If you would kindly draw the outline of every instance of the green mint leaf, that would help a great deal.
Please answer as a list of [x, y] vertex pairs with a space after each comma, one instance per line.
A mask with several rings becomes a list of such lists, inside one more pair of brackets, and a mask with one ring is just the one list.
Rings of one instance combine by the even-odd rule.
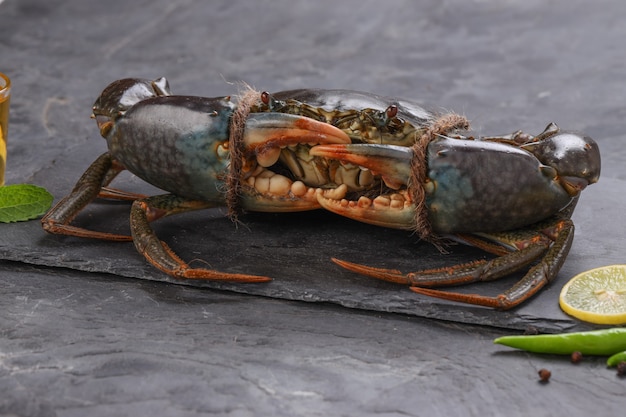
[[7, 223], [34, 219], [44, 214], [50, 207], [54, 197], [44, 188], [28, 184], [16, 184], [0, 187], [0, 222]]

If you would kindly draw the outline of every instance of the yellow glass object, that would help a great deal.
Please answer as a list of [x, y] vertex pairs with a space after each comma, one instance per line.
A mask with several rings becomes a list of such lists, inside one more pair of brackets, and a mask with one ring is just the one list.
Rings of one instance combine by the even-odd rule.
[[9, 106], [10, 98], [10, 79], [4, 74], [0, 73], [0, 186], [3, 186], [5, 182], [5, 173], [7, 152], [6, 149], [6, 143], [8, 131]]

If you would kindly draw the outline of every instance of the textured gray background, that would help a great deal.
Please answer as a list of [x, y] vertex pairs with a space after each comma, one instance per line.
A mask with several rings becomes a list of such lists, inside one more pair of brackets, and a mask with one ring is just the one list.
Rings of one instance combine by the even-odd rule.
[[[301, 87], [348, 88], [413, 99], [426, 105], [466, 114], [477, 131], [492, 135], [520, 129], [537, 134], [552, 120], [565, 128], [585, 131], [599, 141], [603, 157], [602, 181], [586, 190], [576, 212], [577, 238], [557, 283], [520, 309], [505, 313], [428, 300], [401, 288], [345, 273], [328, 262], [330, 256], [378, 261], [383, 265], [407, 269], [463, 261], [481, 254], [458, 246], [447, 256], [403, 233], [365, 226], [324, 214], [247, 216], [245, 228], [236, 229], [217, 211], [176, 217], [157, 224], [159, 234], [187, 259], [200, 259], [217, 268], [271, 275], [277, 280], [265, 286], [220, 285], [220, 291], [162, 283], [167, 278], [147, 265], [131, 246], [44, 235], [37, 222], [0, 225], [0, 352], [0, 412], [27, 415], [447, 415], [584, 415], [624, 411], [626, 386], [596, 358], [574, 367], [565, 359], [505, 351], [491, 345], [491, 339], [506, 332], [489, 326], [550, 331], [588, 328], [560, 313], [556, 301], [561, 285], [574, 274], [596, 266], [624, 262], [624, 149], [622, 139], [626, 83], [623, 16], [626, 8], [621, 1], [489, 1], [257, 1], [253, 2], [38, 0], [8, 0], [0, 5], [0, 70], [12, 76], [13, 87], [7, 183], [32, 182], [48, 187], [57, 199], [66, 194], [87, 165], [106, 148], [88, 114], [95, 98], [111, 80], [131, 76], [153, 78], [166, 75], [176, 93], [215, 96], [233, 94], [240, 80], [269, 92]], [[92, 228], [126, 231], [126, 204], [97, 204], [78, 221]], [[555, 375], [548, 386], [536, 383], [536, 369], [549, 367]], [[472, 287], [477, 292], [496, 293], [514, 281]], [[120, 182], [131, 189], [145, 189], [134, 177], [126, 176]]]

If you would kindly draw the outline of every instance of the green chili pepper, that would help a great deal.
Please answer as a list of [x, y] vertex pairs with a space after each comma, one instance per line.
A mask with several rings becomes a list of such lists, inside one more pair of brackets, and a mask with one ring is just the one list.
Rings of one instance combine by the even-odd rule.
[[613, 355], [608, 358], [607, 362], [607, 366], [612, 367], [616, 366], [621, 362], [626, 362], [626, 350], [621, 352], [620, 352]]
[[626, 350], [626, 328], [613, 328], [600, 330], [574, 333], [518, 336], [506, 336], [495, 339], [494, 343], [504, 345], [515, 348], [537, 353], [564, 354], [568, 355], [576, 351], [580, 352], [584, 355], [612, 355], [621, 351]]

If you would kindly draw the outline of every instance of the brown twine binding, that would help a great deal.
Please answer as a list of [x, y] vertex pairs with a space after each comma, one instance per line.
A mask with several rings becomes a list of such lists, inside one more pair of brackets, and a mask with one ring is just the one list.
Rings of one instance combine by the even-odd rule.
[[240, 205], [241, 185], [240, 179], [243, 165], [244, 132], [247, 119], [252, 107], [258, 103], [260, 99], [260, 92], [256, 91], [247, 85], [246, 90], [239, 96], [236, 108], [231, 117], [229, 139], [229, 146], [230, 160], [229, 171], [226, 177], [226, 201], [228, 209], [228, 216], [233, 222], [237, 222], [239, 216], [243, 211]]
[[415, 220], [415, 231], [419, 235], [420, 239], [436, 243], [432, 232], [432, 228], [428, 218], [428, 211], [425, 201], [425, 191], [424, 187], [427, 177], [427, 147], [430, 142], [440, 135], [445, 135], [454, 130], [469, 130], [469, 122], [465, 117], [452, 113], [437, 117], [439, 118], [434, 119], [412, 147], [414, 154], [412, 162], [410, 182], [408, 187], [410, 196], [416, 207]]

